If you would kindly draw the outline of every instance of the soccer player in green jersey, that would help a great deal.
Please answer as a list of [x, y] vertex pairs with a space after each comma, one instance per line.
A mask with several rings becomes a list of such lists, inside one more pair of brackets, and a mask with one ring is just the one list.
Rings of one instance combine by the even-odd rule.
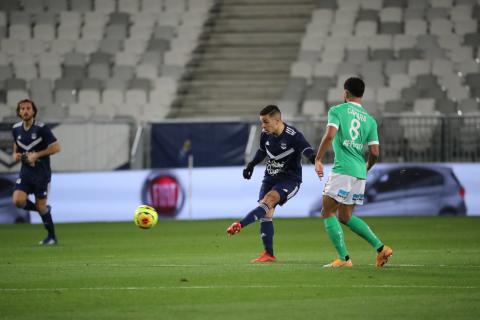
[[[335, 156], [332, 172], [328, 178], [323, 191], [323, 201], [322, 216], [327, 234], [335, 247], [339, 258], [323, 267], [352, 267], [353, 265], [346, 247], [342, 228], [339, 221], [348, 226], [351, 230], [370, 243], [377, 252], [376, 266], [381, 267], [385, 265], [393, 253], [392, 249], [384, 244], [363, 220], [352, 214], [353, 209], [356, 204], [363, 204], [365, 185], [367, 172], [376, 162], [379, 156], [379, 145], [376, 120], [361, 106], [361, 100], [366, 86], [361, 78], [351, 77], [344, 82], [344, 103], [333, 107], [329, 110], [327, 127], [318, 150], [315, 163], [315, 169], [318, 176], [322, 179], [324, 171], [322, 159], [332, 142]], [[368, 145], [369, 152], [366, 164], [364, 145]], [[338, 210], [338, 220], [336, 214]]]

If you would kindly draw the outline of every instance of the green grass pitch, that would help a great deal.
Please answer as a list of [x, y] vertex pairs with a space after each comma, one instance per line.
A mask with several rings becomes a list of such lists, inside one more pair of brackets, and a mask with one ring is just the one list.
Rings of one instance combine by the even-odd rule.
[[385, 268], [374, 268], [375, 252], [366, 242], [344, 227], [345, 235], [354, 266], [350, 269], [325, 269], [321, 266], [335, 258], [335, 251], [326, 236], [321, 219], [276, 219], [275, 224], [275, 243], [277, 264], [253, 265], [248, 262], [261, 252], [258, 224], [250, 226], [229, 239], [224, 231], [232, 221], [223, 220], [203, 221], [162, 221], [152, 230], [140, 230], [133, 223], [105, 223], [59, 224], [57, 228], [60, 244], [54, 247], [41, 247], [35, 244], [45, 235], [40, 225], [0, 225], [0, 319], [305, 319], [480, 319], [480, 218], [405, 218], [371, 218], [365, 219], [384, 242], [394, 248], [394, 256]]

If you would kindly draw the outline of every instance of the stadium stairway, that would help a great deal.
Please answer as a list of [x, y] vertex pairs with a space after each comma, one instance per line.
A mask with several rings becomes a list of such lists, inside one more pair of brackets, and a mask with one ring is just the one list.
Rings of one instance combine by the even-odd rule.
[[315, 0], [299, 0], [294, 2], [287, 0], [220, 0], [217, 5], [211, 25], [197, 50], [189, 77], [183, 81], [178, 102], [170, 114], [170, 118], [213, 117], [225, 117], [256, 118], [260, 109], [265, 105], [278, 103], [289, 76], [291, 63], [296, 59], [301, 39], [305, 31], [305, 27], [315, 6]]

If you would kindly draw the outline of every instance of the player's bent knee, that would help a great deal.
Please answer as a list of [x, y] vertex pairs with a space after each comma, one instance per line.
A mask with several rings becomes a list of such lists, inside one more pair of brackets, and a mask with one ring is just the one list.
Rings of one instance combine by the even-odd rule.
[[266, 194], [262, 200], [262, 202], [266, 204], [270, 209], [274, 208], [278, 203], [280, 200], [280, 195], [279, 197], [278, 193], [270, 193], [270, 192]]
[[328, 211], [328, 212], [322, 209], [322, 212], [321, 213], [323, 218], [328, 218], [334, 216], [336, 216], [336, 213], [331, 211]]
[[26, 199], [17, 198], [13, 198], [13, 200], [12, 201], [15, 206], [15, 207], [20, 208], [24, 208], [26, 204]]
[[346, 225], [350, 219], [350, 218], [345, 217], [341, 216], [338, 217], [338, 218], [340, 222], [341, 223]]

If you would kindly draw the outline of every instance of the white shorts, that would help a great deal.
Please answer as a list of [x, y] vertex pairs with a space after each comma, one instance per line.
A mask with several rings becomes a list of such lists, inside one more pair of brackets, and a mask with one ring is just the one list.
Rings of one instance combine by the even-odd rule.
[[335, 200], [339, 203], [348, 205], [359, 204], [363, 204], [366, 179], [361, 179], [347, 175], [335, 173], [331, 173], [328, 178], [323, 191], [323, 195], [329, 196]]

